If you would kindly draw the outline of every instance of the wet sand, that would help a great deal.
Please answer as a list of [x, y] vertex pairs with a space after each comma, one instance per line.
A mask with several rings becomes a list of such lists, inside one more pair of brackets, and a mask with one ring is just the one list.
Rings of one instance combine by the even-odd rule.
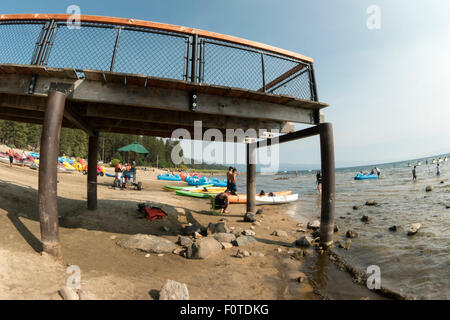
[[[91, 212], [86, 209], [86, 192], [87, 178], [79, 173], [59, 173], [58, 202], [60, 221], [60, 237], [63, 253], [62, 264], [45, 255], [41, 255], [40, 234], [37, 203], [38, 171], [23, 167], [15, 166], [11, 169], [4, 163], [0, 163], [0, 299], [61, 299], [57, 292], [66, 282], [69, 275], [65, 272], [68, 265], [80, 266], [82, 289], [96, 295], [99, 299], [157, 299], [159, 289], [169, 279], [184, 283], [188, 286], [191, 299], [319, 299], [326, 296], [316, 293], [312, 271], [318, 256], [312, 248], [307, 250], [308, 255], [298, 261], [290, 256], [302, 249], [292, 247], [292, 243], [304, 233], [297, 232], [297, 221], [283, 212], [287, 210], [287, 206], [262, 206], [261, 225], [254, 227], [256, 243], [245, 246], [243, 250], [261, 252], [263, 257], [251, 256], [243, 259], [234, 257], [238, 247], [223, 250], [218, 254], [205, 260], [192, 260], [171, 253], [160, 256], [155, 254], [145, 257], [146, 253], [122, 248], [116, 245], [117, 240], [139, 233], [158, 235], [175, 242], [181, 228], [189, 223], [198, 223], [206, 227], [211, 222], [215, 223], [226, 217], [228, 227], [250, 229], [251, 223], [243, 222], [246, 205], [232, 205], [229, 214], [222, 216], [210, 215], [209, 200], [177, 196], [172, 192], [162, 190], [162, 185], [178, 183], [156, 180], [157, 171], [138, 171], [138, 180], [143, 181], [144, 191], [114, 189], [110, 188], [113, 178], [99, 176], [98, 197], [99, 201], [98, 210]], [[170, 214], [168, 218], [151, 222], [142, 218], [136, 209], [139, 202], [146, 202], [164, 209]], [[364, 288], [351, 282], [347, 273], [337, 271], [337, 276], [351, 294], [337, 297], [356, 299], [363, 297], [378, 298]], [[283, 238], [271, 235], [274, 230], [285, 230], [289, 237]], [[329, 278], [327, 287], [342, 287], [342, 283]], [[300, 283], [295, 280], [302, 271], [306, 274], [306, 281]], [[164, 231], [162, 227], [169, 227], [169, 232]]]

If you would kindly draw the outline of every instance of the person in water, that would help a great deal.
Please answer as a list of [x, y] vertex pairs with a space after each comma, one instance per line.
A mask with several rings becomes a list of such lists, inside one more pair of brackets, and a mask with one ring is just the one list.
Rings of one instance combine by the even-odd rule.
[[378, 177], [379, 177], [381, 173], [381, 169], [377, 167], [375, 169]]
[[223, 192], [216, 195], [214, 201], [214, 205], [215, 205], [214, 209], [220, 209], [220, 213], [222, 214], [227, 213], [229, 212], [225, 210], [228, 208], [229, 202], [229, 196], [231, 193], [228, 189], [227, 190]]
[[320, 193], [321, 193], [322, 185], [322, 177], [320, 171], [317, 171], [316, 175], [316, 179], [317, 189], [319, 192]]
[[416, 181], [417, 179], [417, 173], [416, 166], [414, 166], [414, 168], [412, 170], [413, 177], [413, 181]]

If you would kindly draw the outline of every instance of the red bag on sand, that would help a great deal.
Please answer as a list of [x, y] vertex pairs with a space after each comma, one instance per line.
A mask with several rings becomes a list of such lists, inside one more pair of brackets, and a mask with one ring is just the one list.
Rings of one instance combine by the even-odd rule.
[[146, 206], [144, 209], [145, 217], [151, 221], [153, 221], [157, 219], [161, 219], [165, 217], [166, 215], [166, 213], [159, 208], [154, 207], [150, 207]]

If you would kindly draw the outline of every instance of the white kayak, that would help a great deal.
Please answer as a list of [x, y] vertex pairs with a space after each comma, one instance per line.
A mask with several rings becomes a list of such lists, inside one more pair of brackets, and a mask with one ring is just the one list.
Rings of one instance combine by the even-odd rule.
[[298, 199], [298, 194], [288, 194], [290, 195], [270, 196], [257, 196], [256, 199], [256, 204], [259, 205], [283, 204], [299, 200]]

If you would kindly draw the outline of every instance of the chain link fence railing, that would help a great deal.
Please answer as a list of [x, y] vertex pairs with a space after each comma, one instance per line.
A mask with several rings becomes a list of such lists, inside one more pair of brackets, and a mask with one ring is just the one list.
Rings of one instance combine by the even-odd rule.
[[181, 80], [188, 80], [208, 84], [239, 88], [281, 95], [287, 95], [306, 100], [318, 101], [312, 64], [296, 59], [243, 45], [201, 37], [187, 33], [186, 34], [140, 27], [132, 27], [90, 22], [81, 24], [81, 28], [72, 28], [63, 21], [20, 21], [0, 22], [0, 63], [34, 64], [57, 68], [67, 67], [76, 69], [81, 75], [83, 69], [88, 69], [126, 73]]

